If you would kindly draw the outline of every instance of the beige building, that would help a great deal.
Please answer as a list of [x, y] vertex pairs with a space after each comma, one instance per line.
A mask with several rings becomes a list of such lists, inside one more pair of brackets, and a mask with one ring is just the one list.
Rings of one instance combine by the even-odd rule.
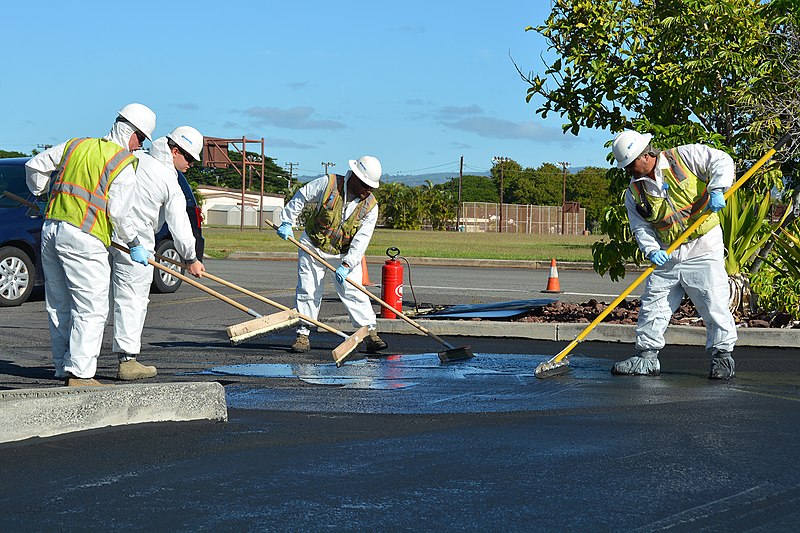
[[[233, 189], [203, 185], [196, 189], [203, 197], [202, 214], [207, 225], [224, 226], [248, 226], [257, 227], [264, 224], [265, 219], [279, 225], [279, 212], [284, 206], [284, 196], [276, 194], [266, 193], [263, 196], [256, 192], [246, 191], [243, 196], [241, 189]], [[261, 216], [261, 224], [259, 224], [259, 212]]]

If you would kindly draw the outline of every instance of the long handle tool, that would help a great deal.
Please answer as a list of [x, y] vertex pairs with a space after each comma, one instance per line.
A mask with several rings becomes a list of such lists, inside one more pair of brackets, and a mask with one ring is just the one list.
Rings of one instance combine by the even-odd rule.
[[[656, 265], [652, 264], [602, 312], [564, 349], [548, 361], [537, 366], [535, 370], [536, 378], [546, 378], [565, 373], [570, 371], [568, 354], [614, 309], [645, 279], [655, 270]], [[790, 139], [790, 135], [786, 134], [777, 143], [738, 180], [723, 194], [726, 199], [738, 189]], [[707, 211], [690, 226], [667, 248], [666, 253], [671, 254], [711, 215], [711, 211]]]
[[[363, 340], [368, 336], [368, 330], [366, 326], [361, 327], [353, 334], [349, 336], [343, 332], [259, 294], [214, 275], [206, 271], [203, 276], [211, 280], [238, 291], [282, 310], [282, 313], [254, 319], [228, 328], [228, 333], [232, 343], [237, 344], [260, 335], [275, 329], [272, 325], [273, 317], [282, 317], [295, 323], [301, 319], [317, 326], [329, 332], [346, 339], [332, 351], [332, 357], [337, 366], [341, 366], [347, 358], [358, 345]], [[157, 259], [185, 269], [187, 265], [155, 253]]]
[[[361, 285], [348, 277], [345, 279], [352, 285], [360, 291], [377, 302], [385, 308], [391, 311], [411, 325], [443, 345], [449, 349], [438, 353], [439, 358], [442, 363], [475, 357], [471, 350], [470, 346], [456, 347], [439, 337], [408, 317], [400, 311], [394, 308], [389, 304], [366, 289]], [[299, 248], [317, 260], [327, 268], [333, 272], [336, 270], [333, 266], [307, 247], [290, 235], [289, 240]], [[267, 219], [266, 223], [276, 230], [276, 225]]]
[[[270, 318], [264, 317], [259, 313], [209, 288], [189, 277], [184, 275], [177, 271], [163, 265], [151, 259], [147, 262], [156, 268], [176, 277], [208, 294], [217, 298], [258, 319]], [[129, 248], [112, 241], [111, 246], [126, 253], [130, 253]], [[275, 319], [273, 323], [272, 329], [285, 326]]]

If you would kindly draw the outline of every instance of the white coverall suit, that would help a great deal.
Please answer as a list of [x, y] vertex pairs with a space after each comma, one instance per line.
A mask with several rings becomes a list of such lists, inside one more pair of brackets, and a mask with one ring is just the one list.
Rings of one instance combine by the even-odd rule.
[[[189, 263], [196, 261], [195, 240], [187, 213], [186, 199], [178, 182], [178, 176], [166, 136], [154, 140], [148, 153], [140, 150], [134, 153], [140, 159], [136, 174], [136, 190], [131, 211], [136, 221], [136, 228], [140, 242], [152, 255], [155, 250], [155, 235], [167, 221], [177, 252]], [[136, 356], [141, 350], [141, 334], [143, 329], [149, 301], [149, 293], [153, 277], [153, 265], [144, 266], [133, 261], [128, 253], [111, 248], [112, 264], [111, 288], [113, 303], [114, 333], [112, 350], [122, 359]], [[115, 233], [113, 237], [115, 242], [125, 242]]]
[[[730, 291], [724, 260], [724, 246], [722, 228], [718, 225], [704, 235], [684, 243], [675, 250], [666, 264], [656, 268], [648, 278], [642, 297], [636, 334], [635, 347], [638, 352], [658, 351], [665, 346], [664, 334], [672, 315], [680, 305], [684, 292], [689, 296], [706, 325], [707, 331], [706, 351], [712, 358], [721, 352], [731, 353], [737, 340], [735, 321], [728, 307]], [[733, 159], [724, 152], [699, 144], [679, 146], [677, 151], [687, 166], [699, 179], [707, 182], [707, 190], [726, 191], [733, 183], [735, 172]], [[662, 249], [666, 250], [671, 243], [663, 243], [652, 225], [639, 214], [629, 187], [624, 198], [632, 231], [640, 249], [646, 257], [652, 252]], [[650, 196], [666, 197], [667, 192], [663, 187], [663, 169], [669, 166], [662, 152], [655, 167], [655, 180], [648, 177], [637, 178]]]
[[[298, 312], [317, 320], [323, 295], [326, 267], [300, 249], [298, 255], [298, 282], [296, 290], [296, 307]], [[328, 254], [316, 248], [304, 231], [299, 241], [327, 261], [336, 260], [344, 261], [352, 267], [351, 276], [358, 280], [362, 278], [362, 267], [361, 260], [365, 253], [374, 231], [378, 216], [377, 204], [363, 219], [347, 253], [336, 255]], [[345, 306], [353, 327], [358, 328], [366, 325], [371, 330], [376, 328], [377, 320], [369, 298], [350, 284], [346, 282], [342, 284], [334, 283], [338, 296]], [[319, 205], [328, 183], [328, 176], [323, 176], [308, 183], [300, 189], [283, 209], [280, 216], [281, 223], [288, 222], [294, 224], [306, 204]], [[348, 193], [343, 220], [347, 219], [358, 206], [360, 199]], [[309, 335], [309, 327], [302, 321], [297, 330], [298, 334]]]
[[[45, 301], [51, 336], [51, 348], [56, 378], [64, 378], [68, 372], [78, 378], [94, 378], [108, 312], [110, 268], [108, 250], [101, 240], [64, 221], [46, 219], [42, 229], [42, 264], [45, 277]], [[136, 179], [134, 167], [128, 164], [110, 184], [107, 212], [112, 225], [122, 242], [131, 243], [136, 235], [131, 207]], [[26, 164], [27, 186], [37, 196], [49, 191], [51, 173], [58, 168], [67, 143], [62, 143], [34, 156]], [[116, 122], [104, 138], [126, 149], [134, 128], [125, 122]]]

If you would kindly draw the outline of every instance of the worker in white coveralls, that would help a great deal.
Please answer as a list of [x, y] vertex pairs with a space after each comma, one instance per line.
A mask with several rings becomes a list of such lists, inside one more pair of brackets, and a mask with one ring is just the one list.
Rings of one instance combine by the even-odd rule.
[[[378, 159], [371, 156], [363, 156], [356, 160], [349, 160], [350, 169], [345, 176], [330, 174], [316, 179], [301, 187], [281, 212], [277, 234], [285, 240], [292, 234], [292, 227], [307, 204], [315, 206], [300, 241], [328, 262], [339, 260], [340, 264], [335, 273], [335, 288], [349, 315], [353, 328], [368, 327], [369, 335], [364, 341], [366, 352], [374, 353], [387, 348], [387, 344], [376, 334], [376, 317], [368, 297], [344, 280], [351, 274], [359, 283], [362, 278], [362, 260], [372, 236], [378, 217], [378, 204], [371, 190], [378, 189], [382, 168]], [[326, 267], [301, 249], [298, 254], [298, 281], [296, 291], [296, 309], [302, 314], [317, 319], [323, 294]], [[311, 349], [308, 324], [301, 322], [296, 340], [290, 349], [294, 352], [306, 352]]]
[[[635, 343], [636, 355], [613, 365], [612, 373], [627, 375], [659, 375], [658, 353], [665, 345], [664, 334], [673, 313], [677, 310], [685, 293], [693, 302], [707, 329], [706, 351], [711, 360], [709, 379], [728, 379], [734, 376], [735, 366], [732, 354], [737, 338], [735, 321], [728, 307], [730, 291], [724, 261], [723, 235], [717, 213], [725, 207], [724, 193], [733, 183], [735, 175], [734, 162], [725, 152], [699, 144], [690, 144], [663, 151], [655, 150], [650, 143], [652, 135], [627, 130], [618, 134], [613, 141], [612, 150], [619, 168], [624, 168], [631, 180], [625, 195], [625, 202], [632, 232], [641, 251], [656, 267], [648, 279], [641, 300]], [[687, 240], [668, 256], [665, 250], [707, 210], [713, 212]]]
[[[199, 162], [203, 145], [203, 135], [197, 130], [189, 126], [176, 127], [169, 135], [154, 140], [148, 153], [136, 152], [140, 162], [136, 171], [137, 185], [132, 209], [140, 243], [153, 255], [155, 247], [155, 235], [166, 221], [178, 252], [187, 266], [187, 271], [195, 277], [202, 277], [205, 267], [196, 255], [195, 239], [187, 213], [186, 199], [178, 181], [178, 171], [186, 172], [195, 160]], [[149, 293], [153, 277], [153, 266], [148, 264], [145, 269], [136, 263], [128, 253], [112, 248], [112, 281], [111, 286], [113, 306], [114, 332], [112, 350], [119, 360], [117, 378], [123, 380], [132, 380], [154, 377], [157, 373], [156, 367], [143, 365], [135, 360], [141, 349], [141, 337], [149, 301]], [[119, 237], [115, 233], [114, 238], [117, 243], [125, 239]]]
[[75, 138], [51, 148], [31, 158], [26, 164], [27, 185], [36, 196], [50, 191], [42, 232], [41, 256], [45, 280], [45, 298], [51, 336], [51, 346], [56, 378], [64, 379], [67, 386], [103, 385], [94, 378], [108, 312], [110, 269], [108, 248], [113, 230], [130, 249], [132, 258], [143, 271], [149, 255], [138, 239], [131, 208], [136, 182], [135, 170], [138, 159], [130, 152], [140, 148], [145, 139], [150, 139], [156, 123], [155, 113], [143, 104], [133, 103], [122, 107], [109, 134], [102, 138]]

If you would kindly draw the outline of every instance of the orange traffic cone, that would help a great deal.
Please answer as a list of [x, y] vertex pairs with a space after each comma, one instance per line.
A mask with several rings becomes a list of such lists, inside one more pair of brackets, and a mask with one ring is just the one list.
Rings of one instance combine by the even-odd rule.
[[549, 277], [547, 283], [546, 289], [541, 292], [548, 293], [561, 293], [560, 283], [559, 281], [556, 263], [556, 259], [554, 257], [551, 262]]
[[374, 284], [370, 281], [368, 273], [368, 266], [366, 260], [366, 256], [363, 256], [361, 261], [362, 271], [362, 286], [373, 286]]

